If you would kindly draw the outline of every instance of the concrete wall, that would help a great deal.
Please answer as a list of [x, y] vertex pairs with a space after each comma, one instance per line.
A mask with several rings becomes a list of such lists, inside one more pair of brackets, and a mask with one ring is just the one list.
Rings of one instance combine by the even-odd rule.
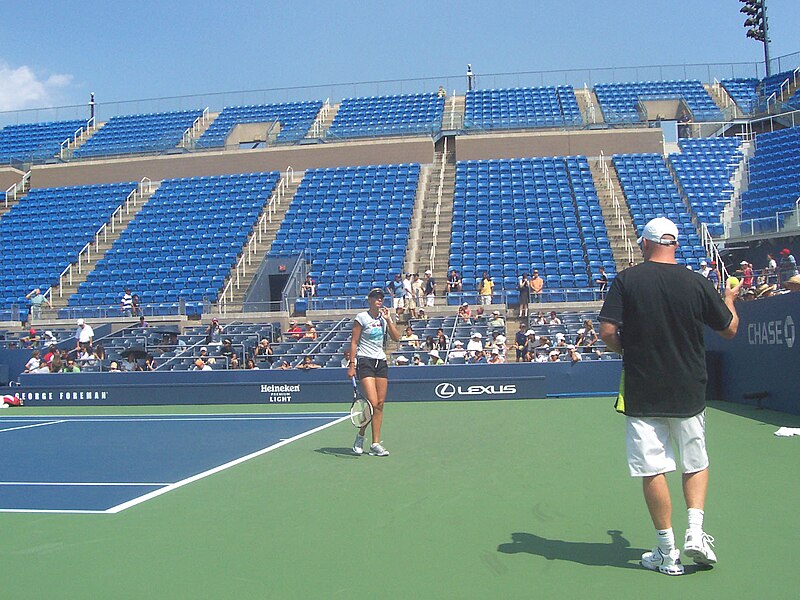
[[662, 153], [662, 134], [660, 129], [639, 128], [633, 129], [528, 132], [522, 133], [493, 133], [489, 135], [480, 134], [460, 136], [456, 138], [456, 160], [478, 160], [510, 158], [584, 155], [589, 156], [598, 156], [601, 151], [607, 155], [618, 153]]
[[23, 171], [8, 166], [0, 167], [0, 192], [4, 192], [10, 187], [20, 181], [24, 175]]
[[285, 170], [289, 165], [299, 172], [309, 168], [324, 168], [380, 164], [416, 163], [429, 164], [433, 159], [433, 141], [429, 137], [393, 140], [377, 140], [309, 145], [249, 150], [202, 152], [170, 155], [88, 161], [33, 167], [31, 175], [31, 186], [39, 188], [139, 180], [144, 176], [154, 181], [172, 178]]

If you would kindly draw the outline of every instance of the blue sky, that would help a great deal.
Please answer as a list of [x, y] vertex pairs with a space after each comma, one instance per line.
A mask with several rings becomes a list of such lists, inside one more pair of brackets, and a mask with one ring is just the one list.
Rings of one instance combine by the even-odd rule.
[[[763, 61], [763, 45], [746, 38], [737, 0], [684, 0], [460, 1], [351, 2], [210, 0], [111, 2], [58, 0], [4, 3], [0, 25], [0, 111], [85, 103], [91, 90], [103, 102], [232, 91], [397, 79], [431, 78], [463, 92], [463, 74], [469, 61], [484, 86], [535, 84], [535, 80], [489, 77], [484, 74], [669, 64], [749, 62]], [[800, 51], [796, 33], [800, 20], [800, 3], [795, 0], [767, 0], [773, 57]], [[388, 87], [333, 87], [330, 94], [380, 93]], [[621, 71], [616, 79], [658, 78], [658, 74]], [[326, 90], [306, 92], [320, 98]]]

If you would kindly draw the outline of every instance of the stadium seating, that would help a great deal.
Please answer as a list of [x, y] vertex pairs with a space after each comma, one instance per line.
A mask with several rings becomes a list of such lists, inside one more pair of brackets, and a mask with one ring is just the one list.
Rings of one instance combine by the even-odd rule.
[[613, 160], [629, 207], [632, 220], [637, 230], [637, 236], [641, 235], [646, 223], [654, 217], [667, 217], [677, 224], [680, 235], [680, 243], [676, 252], [676, 258], [679, 262], [695, 269], [699, 267], [699, 261], [706, 258], [706, 254], [689, 210], [680, 197], [675, 183], [662, 156], [657, 154], [634, 154], [632, 155], [614, 155]]
[[343, 100], [327, 134], [328, 138], [348, 138], [422, 134], [432, 134], [440, 129], [445, 100], [434, 93], [400, 95], [356, 98], [348, 98]]
[[583, 124], [572, 86], [544, 87], [474, 90], [467, 92], [465, 103], [464, 128], [477, 130], [494, 129], [549, 127], [559, 127]]
[[724, 79], [720, 82], [730, 96], [742, 112], [743, 114], [748, 115], [754, 114], [758, 110], [759, 98], [757, 90], [759, 84], [759, 80], [755, 78], [735, 78], [731, 79]]
[[29, 162], [40, 162], [54, 157], [59, 154], [61, 143], [68, 139], [72, 139], [78, 131], [86, 127], [86, 121], [79, 120], [64, 121], [11, 125], [0, 130], [0, 163], [8, 163], [12, 161]]
[[304, 254], [312, 264], [311, 274], [317, 282], [317, 298], [312, 298], [312, 308], [345, 308], [340, 299], [344, 297], [359, 297], [362, 302], [371, 287], [384, 287], [391, 274], [402, 272], [408, 235], [420, 170], [419, 164], [403, 164], [307, 170], [269, 251], [270, 256], [287, 256]]
[[496, 301], [515, 301], [518, 277], [537, 268], [545, 280], [546, 300], [592, 300], [591, 276], [594, 269], [604, 265], [612, 277], [616, 270], [605, 226], [586, 157], [534, 158], [506, 160], [464, 161], [457, 163], [449, 267], [463, 274], [463, 294], [450, 294], [449, 302], [477, 302], [477, 284], [484, 271], [495, 281]]
[[26, 305], [25, 295], [37, 286], [43, 292], [57, 284], [60, 274], [72, 263], [76, 262], [79, 252], [93, 240], [95, 234], [136, 187], [134, 182], [103, 185], [48, 188], [34, 188], [0, 220], [0, 233], [6, 250], [0, 256], [0, 307], [7, 308], [13, 304]]
[[69, 300], [70, 307], [118, 307], [122, 291], [126, 287], [138, 294], [147, 314], [176, 314], [180, 300], [191, 302], [215, 301], [220, 292], [231, 269], [280, 177], [279, 172], [260, 173], [165, 180], [97, 265]]
[[280, 130], [276, 139], [280, 142], [293, 142], [303, 138], [314, 120], [322, 105], [321, 101], [302, 102], [226, 107], [211, 124], [196, 143], [199, 148], [211, 148], [224, 146], [225, 140], [235, 125], [249, 123], [273, 122], [277, 120], [280, 124]]
[[596, 84], [594, 89], [607, 123], [629, 123], [641, 121], [637, 106], [639, 100], [680, 98], [684, 100], [696, 121], [711, 120], [721, 120], [723, 115], [699, 80], [679, 80], [677, 81], [655, 81], [627, 83]]
[[85, 158], [135, 153], [148, 153], [159, 152], [174, 148], [181, 142], [183, 135], [203, 113], [202, 109], [160, 113], [117, 116], [112, 118], [82, 145], [75, 150], [73, 158]]
[[741, 203], [743, 220], [769, 218], [773, 219], [769, 226], [774, 227], [774, 218], [777, 212], [793, 209], [800, 194], [800, 127], [786, 129], [757, 135], [755, 156], [749, 160], [750, 178], [749, 190], [743, 193]]
[[692, 213], [698, 222], [706, 223], [712, 236], [721, 236], [725, 231], [720, 217], [725, 207], [729, 205], [733, 189], [731, 179], [742, 157], [738, 150], [740, 143], [737, 138], [716, 137], [718, 138], [680, 139], [679, 144], [682, 152], [670, 154], [669, 160], [680, 182], [683, 191], [689, 201]]

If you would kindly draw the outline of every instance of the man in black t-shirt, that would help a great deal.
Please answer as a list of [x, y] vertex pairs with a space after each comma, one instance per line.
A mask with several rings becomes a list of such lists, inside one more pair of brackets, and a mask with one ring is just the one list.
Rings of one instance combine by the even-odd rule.
[[623, 375], [615, 408], [626, 415], [628, 465], [632, 476], [642, 478], [645, 498], [658, 538], [658, 546], [642, 555], [642, 566], [671, 575], [681, 575], [683, 571], [671, 524], [671, 500], [665, 474], [677, 469], [672, 443], [679, 448], [683, 489], [688, 511], [689, 521], [683, 552], [701, 564], [711, 564], [717, 561], [712, 546], [713, 538], [703, 532], [703, 513], [708, 481], [708, 459], [705, 446], [705, 390], [707, 378], [705, 363], [704, 326], [708, 325], [726, 339], [734, 337], [739, 326], [734, 301], [740, 286], [725, 289], [723, 298], [706, 278], [676, 263], [675, 252], [678, 242], [678, 229], [671, 220], [661, 217], [648, 222], [639, 241], [646, 262], [620, 272], [613, 281], [600, 314], [600, 336], [609, 348], [623, 355]]

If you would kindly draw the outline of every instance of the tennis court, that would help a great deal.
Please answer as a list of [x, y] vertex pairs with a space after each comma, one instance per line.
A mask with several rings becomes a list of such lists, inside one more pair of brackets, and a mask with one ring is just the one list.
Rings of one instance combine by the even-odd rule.
[[[611, 410], [611, 398], [573, 398], [526, 401], [399, 403], [387, 407], [383, 438], [391, 457], [350, 456], [354, 427], [329, 413], [324, 422], [298, 420], [299, 431], [276, 431], [281, 419], [253, 418], [243, 430], [221, 418], [178, 431], [172, 419], [198, 415], [319, 414], [320, 406], [161, 407], [84, 409], [18, 409], [12, 414], [47, 422], [60, 419], [89, 420], [96, 426], [144, 426], [133, 419], [161, 413], [170, 417], [148, 424], [163, 433], [144, 443], [144, 449], [165, 443], [170, 452], [203, 453], [207, 445], [191, 446], [192, 437], [211, 438], [208, 427], [228, 427], [220, 455], [209, 462], [193, 462], [169, 479], [143, 482], [170, 484], [254, 453], [259, 454], [113, 514], [0, 513], [0, 588], [21, 598], [348, 598], [358, 594], [388, 598], [556, 598], [795, 597], [800, 580], [794, 559], [798, 525], [800, 439], [774, 437], [778, 426], [800, 427], [800, 417], [722, 403], [712, 404], [707, 414], [712, 470], [705, 526], [716, 537], [719, 562], [715, 568], [672, 578], [639, 568], [637, 559], [654, 541], [639, 483], [629, 478], [624, 460], [623, 420]], [[0, 432], [3, 454], [2, 480], [35, 467], [28, 459], [37, 450]], [[49, 476], [76, 476], [56, 448], [38, 456], [59, 466]], [[98, 480], [132, 482], [148, 473], [124, 473], [127, 467], [94, 475]], [[686, 511], [676, 505], [675, 530], [682, 533]], [[70, 423], [33, 428], [49, 434]], [[140, 436], [125, 435], [125, 447]]]

